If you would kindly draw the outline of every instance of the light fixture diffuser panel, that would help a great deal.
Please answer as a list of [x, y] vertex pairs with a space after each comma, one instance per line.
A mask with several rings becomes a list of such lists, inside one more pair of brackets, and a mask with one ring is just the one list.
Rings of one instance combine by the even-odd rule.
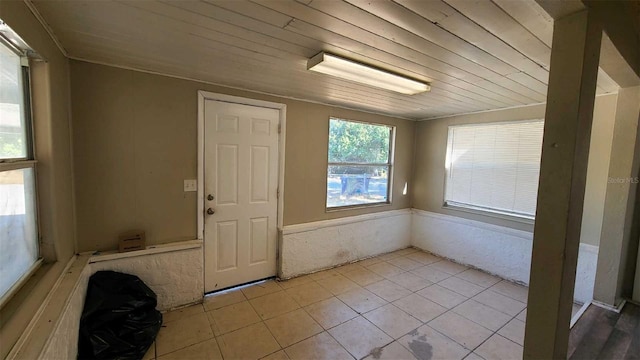
[[429, 91], [430, 87], [428, 84], [388, 72], [347, 59], [323, 52], [322, 52], [308, 60], [307, 69], [347, 80], [396, 92], [411, 95], [423, 92]]

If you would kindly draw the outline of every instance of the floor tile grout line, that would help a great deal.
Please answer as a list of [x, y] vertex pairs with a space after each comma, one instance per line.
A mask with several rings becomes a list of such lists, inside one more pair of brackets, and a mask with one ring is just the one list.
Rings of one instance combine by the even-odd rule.
[[[291, 347], [299, 343], [325, 332], [330, 336], [329, 329], [325, 329], [319, 324], [317, 322], [308, 312], [304, 307], [302, 307], [298, 309], [295, 309], [298, 310], [302, 309], [322, 330], [321, 332], [317, 333], [305, 338], [291, 344], [286, 347], [282, 347], [275, 337], [276, 336], [272, 333], [270, 328], [265, 324], [270, 333], [274, 338], [280, 347], [280, 349], [269, 354], [265, 355], [265, 357], [270, 355], [281, 350], [285, 351], [286, 354], [286, 349]], [[334, 328], [344, 323], [341, 323], [331, 328]], [[343, 348], [344, 348], [340, 343], [336, 340], [337, 343]], [[346, 349], [344, 350], [351, 355]], [[353, 319], [353, 318], [346, 321], [344, 322], [346, 322]], [[264, 323], [267, 320], [263, 320]], [[290, 311], [292, 312], [295, 311], [296, 310]]]
[[[431, 323], [430, 322], [443, 315], [451, 311], [456, 307], [448, 308], [445, 307], [446, 311], [442, 313], [430, 320], [426, 322], [422, 322], [421, 320], [417, 319], [417, 320], [421, 322], [422, 325], [419, 327], [425, 326], [425, 325], [437, 332], [443, 336], [449, 339], [454, 342], [454, 343], [459, 345], [468, 350], [469, 350], [468, 348], [447, 336], [448, 335], [443, 334], [427, 324]], [[471, 299], [466, 296], [467, 295], [460, 294], [458, 295], [464, 296], [467, 300]], [[439, 281], [443, 281], [453, 276], [449, 276], [449, 277], [446, 278]], [[405, 336], [412, 332], [413, 330], [404, 335], [402, 336]], [[414, 294], [421, 290], [417, 290], [417, 291], [411, 293]], [[418, 294], [416, 295], [420, 296], [422, 295]], [[385, 332], [381, 329], [379, 330], [383, 331], [383, 333]], [[436, 283], [438, 282], [434, 283], [432, 284], [438, 284]], [[374, 323], [373, 325], [377, 327]], [[491, 336], [493, 336], [493, 331]], [[404, 345], [402, 346], [405, 348], [406, 348]], [[408, 349], [406, 349], [410, 351], [412, 350]], [[397, 341], [395, 338], [394, 341]], [[472, 349], [472, 351], [470, 353], [474, 351]], [[407, 315], [411, 316], [410, 314]], [[490, 329], [487, 330], [491, 331]], [[386, 346], [389, 344], [385, 345]], [[456, 275], [452, 275], [454, 276]], [[428, 298], [427, 300], [429, 300]], [[390, 303], [392, 303], [391, 301]], [[401, 308], [400, 310], [402, 310]], [[373, 311], [372, 309], [371, 311]], [[485, 340], [486, 342], [486, 339]]]
[[[277, 340], [275, 336], [269, 328], [266, 323], [266, 319], [264, 319], [258, 311], [250, 300], [251, 299], [247, 299], [247, 300], [249, 304], [257, 315], [260, 318], [261, 322], [275, 341], [279, 348], [278, 350], [273, 352], [274, 353], [282, 349], [282, 347], [278, 341]], [[266, 356], [270, 355], [272, 353], [265, 355]], [[283, 291], [284, 293], [284, 291], [281, 287], [281, 291]], [[285, 314], [281, 314], [277, 316], [284, 315]], [[267, 294], [264, 296], [269, 295], [271, 294]], [[240, 330], [239, 328], [238, 330], [234, 330], [236, 331]], [[242, 328], [246, 328], [246, 326]], [[276, 317], [275, 315], [274, 318]]]
[[[485, 291], [487, 289], [484, 289], [478, 293], [473, 295], [470, 297], [467, 295], [460, 293], [460, 292], [453, 289], [447, 287], [447, 286], [439, 285], [460, 295], [471, 298]], [[452, 277], [445, 279], [440, 282], [438, 283], [440, 283], [455, 276], [452, 276]], [[464, 279], [463, 281], [465, 281]], [[477, 286], [479, 286], [478, 284]]]
[[[496, 334], [504, 327], [510, 322], [518, 316], [518, 314], [514, 315], [506, 314], [501, 312], [501, 313], [511, 317], [511, 318], [496, 330], [492, 330], [472, 319], [470, 319], [465, 316], [454, 311], [453, 311], [457, 306], [450, 309], [453, 313], [466, 319], [490, 331], [494, 334]], [[470, 298], [466, 300], [469, 301], [467, 300], [472, 300], [474, 299]]]
[[527, 308], [527, 303], [524, 303], [520, 301], [506, 296], [496, 292], [492, 290], [489, 289], [491, 288], [487, 288], [482, 291], [468, 299], [473, 300], [490, 308], [504, 314], [510, 316], [514, 316], [512, 315], [504, 312], [488, 304], [485, 304], [474, 299], [477, 297], [477, 296], [488, 291], [491, 291], [499, 295], [500, 295], [504, 296], [525, 306], [524, 309], [520, 310], [515, 316], [518, 316], [520, 312]]
[[[330, 330], [335, 328], [356, 318], [361, 317], [383, 333], [390, 337], [392, 340], [389, 344], [385, 344], [384, 347], [397, 340], [385, 332], [377, 326], [363, 315], [367, 313], [375, 310], [392, 303], [385, 300], [387, 299], [381, 299], [385, 301], [385, 304], [375, 308], [363, 313], [358, 312], [358, 311], [342, 301], [338, 296], [347, 292], [352, 291], [350, 290], [340, 294], [332, 294], [332, 297], [339, 301], [357, 314], [357, 316], [353, 318], [347, 320], [328, 329], [324, 329], [321, 325], [317, 324], [324, 330], [320, 333], [325, 332], [331, 336], [340, 346], [342, 348], [353, 357], [353, 355], [336, 339], [333, 336], [330, 332]], [[302, 309], [315, 321], [312, 315], [303, 306]], [[361, 289], [367, 290], [366, 288], [358, 284]], [[296, 344], [300, 342], [306, 340], [306, 339], [296, 342]], [[369, 355], [371, 355], [367, 353], [363, 358]], [[323, 301], [328, 299], [324, 299], [317, 302]], [[307, 305], [308, 307], [314, 303]], [[295, 344], [292, 344], [288, 347], [295, 345]], [[341, 273], [341, 275], [345, 275]], [[312, 335], [314, 336], [318, 334]]]
[[[497, 334], [503, 338], [505, 337], [497, 333], [501, 330], [501, 329], [514, 319], [520, 314], [520, 312], [514, 316], [508, 314], [504, 314], [513, 317], [508, 321], [497, 330], [495, 331], [488, 329], [484, 326], [455, 312], [453, 311], [459, 304], [451, 308], [447, 308], [446, 311], [425, 323], [423, 324], [428, 326], [435, 331], [439, 333], [452, 341], [457, 344], [468, 350], [471, 350], [469, 354], [474, 352], [479, 347], [491, 337]], [[472, 350], [465, 346], [459, 343], [455, 340], [435, 329], [429, 325], [432, 321], [444, 315], [449, 312], [451, 312], [460, 316], [490, 331], [491, 335]], [[452, 291], [466, 298], [465, 302], [472, 299], [479, 294], [490, 289], [492, 285], [486, 288], [485, 289], [483, 285], [484, 290], [477, 294], [471, 297], [467, 297], [466, 295], [457, 293], [453, 290], [449, 289], [448, 290]], [[504, 338], [514, 343], [519, 346], [521, 346], [509, 339]], [[443, 279], [435, 284], [436, 284], [447, 279]], [[518, 300], [510, 298], [513, 300]], [[420, 296], [420, 294], [416, 294]]]
[[[524, 347], [523, 346], [518, 344], [503, 336], [496, 332], [493, 334], [472, 350], [471, 353], [473, 353], [490, 339], [494, 336], [496, 336], [496, 335], [506, 340], [511, 342], [520, 347]], [[480, 355], [476, 353], [476, 355], [480, 356], [481, 357]], [[484, 357], [483, 358], [484, 360]]]
[[224, 360], [224, 355], [222, 351], [222, 347], [218, 338], [219, 338], [218, 336], [214, 336], [214, 339], [218, 348], [219, 353], [220, 351], [220, 355]]
[[365, 313], [361, 314], [361, 316], [371, 323], [371, 324], [396, 341], [391, 334], [389, 334], [379, 327], [374, 323], [370, 320], [364, 316], [364, 314], [372, 312], [381, 308], [387, 305], [391, 305], [393, 306], [407, 315], [412, 318], [418, 321], [421, 325], [411, 330], [403, 335], [401, 336], [404, 336], [424, 325], [426, 324], [421, 321], [421, 320], [416, 318], [402, 309], [401, 309], [395, 305], [391, 302], [388, 302], [388, 303], [375, 309], [373, 309]]
[[[516, 286], [523, 287], [527, 288], [527, 292], [528, 291], [528, 287], [525, 287], [525, 286], [503, 278], [500, 279], [502, 280], [488, 288], [490, 289], [502, 282], [506, 282], [512, 285]], [[499, 294], [509, 298], [517, 301], [522, 302], [521, 300], [517, 299], [514, 297], [505, 293], [499, 292], [501, 291], [491, 290]]]
[[[293, 343], [286, 347], [283, 347], [278, 341], [275, 335], [266, 323], [267, 319], [261, 319], [261, 320], [280, 348], [277, 350], [264, 356], [265, 357], [277, 352], [281, 350], [284, 351], [287, 356], [286, 349], [305, 340], [317, 335], [318, 334], [314, 334], [309, 337], [303, 339], [294, 343]], [[324, 329], [319, 333], [325, 332], [324, 328], [313, 319], [313, 318], [292, 296], [292, 299], [299, 307], [288, 312], [275, 316], [271, 319], [288, 314], [294, 311], [301, 310], [305, 312], [321, 329]], [[287, 288], [280, 290], [286, 293]], [[305, 284], [301, 284], [292, 287], [292, 288], [298, 286]], [[315, 282], [314, 278], [310, 280]], [[258, 312], [254, 308], [254, 311]], [[288, 293], [287, 295], [291, 297]]]
[[425, 323], [425, 325], [432, 329], [438, 333], [454, 342], [456, 344], [466, 349], [470, 349], [449, 336], [443, 333], [429, 324], [433, 321], [442, 316], [450, 312], [451, 312], [455, 314], [458, 314], [452, 311], [455, 307], [455, 306], [451, 308], [447, 308], [447, 310], [441, 314], [437, 316]]
[[[437, 317], [431, 320], [425, 324], [435, 331], [448, 338], [455, 343], [470, 351], [465, 357], [472, 353], [488, 340], [496, 334], [504, 338], [504, 337], [497, 333], [505, 326], [517, 316], [517, 315], [511, 318], [508, 322], [501, 326], [498, 330], [494, 331], [490, 329], [488, 329], [484, 326], [474, 321], [452, 311], [456, 307], [449, 309]], [[459, 343], [459, 342], [429, 325], [429, 323], [447, 313], [447, 312], [451, 312], [464, 318], [490, 331], [492, 334], [485, 339], [478, 345], [472, 349], [464, 345]], [[521, 346], [517, 342], [516, 345]], [[508, 340], [512, 341], [509, 338]]]
[[[328, 329], [325, 329], [319, 324], [317, 322], [306, 309], [302, 306], [292, 297], [292, 299], [299, 307], [297, 308], [282, 314], [280, 314], [271, 318], [269, 319], [271, 319], [288, 314], [294, 311], [301, 310], [305, 312], [312, 320], [315, 323], [322, 329], [322, 331], [300, 340], [294, 343], [290, 344], [286, 347], [284, 347], [280, 344], [275, 336], [272, 331], [266, 323], [267, 319], [262, 319], [262, 317], [260, 317], [262, 322], [267, 329], [271, 335], [276, 341], [276, 342], [280, 348], [280, 349], [266, 355], [265, 356], [265, 357], [282, 350], [286, 353], [286, 349], [299, 343], [319, 334], [323, 332], [327, 332], [330, 336]], [[325, 299], [306, 305], [309, 306], [321, 301], [328, 300], [326, 299]], [[341, 300], [337, 298], [337, 295], [332, 294], [332, 297], [336, 298], [339, 302]], [[258, 313], [254, 306], [249, 302], [256, 312], [257, 313]], [[286, 289], [282, 289], [281, 287], [281, 291], [286, 293]], [[297, 285], [292, 287], [292, 288], [298, 286], [304, 285], [305, 284], [301, 284]], [[312, 281], [317, 283], [318, 282], [314, 279], [310, 279]], [[318, 285], [322, 287], [322, 286], [323, 285], [319, 284]], [[287, 295], [291, 297], [288, 293]], [[330, 290], [324, 289], [328, 291]], [[349, 305], [344, 304], [347, 306]], [[341, 343], [340, 346], [342, 347]], [[258, 316], [260, 316], [259, 313]], [[236, 331], [238, 330], [233, 330]]]
[[[156, 340], [154, 341], [155, 347], [155, 359], [157, 360], [158, 357], [161, 357], [182, 350], [191, 346], [196, 345], [209, 340], [217, 338], [216, 337], [214, 331], [206, 313], [205, 311], [204, 313], [200, 314], [194, 314], [187, 317], [192, 317], [205, 315], [207, 323], [211, 332], [212, 336], [211, 338], [204, 339], [195, 343], [188, 345], [180, 347], [169, 352], [161, 355], [162, 356], [159, 356], [157, 349], [157, 337], [156, 335]], [[175, 320], [177, 321], [172, 321], [169, 323], [175, 322], [180, 320]], [[161, 325], [165, 325], [164, 323]]]
[[[459, 343], [453, 339], [428, 325], [429, 323], [437, 318], [437, 317], [427, 322], [423, 322], [417, 318], [416, 320], [420, 321], [421, 325], [419, 327], [427, 325], [431, 328], [452, 341], [457, 344], [465, 348], [466, 349], [470, 350], [469, 348]], [[364, 316], [364, 314], [374, 311], [380, 307], [374, 309], [368, 311], [364, 313], [360, 313], [355, 317], [361, 316], [367, 321], [394, 340], [392, 342], [399, 340], [392, 337], [392, 336], [385, 332], [376, 325]], [[315, 334], [300, 340], [287, 346], [288, 347], [283, 347], [278, 343], [280, 349], [277, 350], [269, 354], [265, 355], [266, 356], [281, 350], [285, 350], [290, 347], [319, 334]], [[352, 318], [334, 326], [328, 329], [321, 328], [324, 330], [319, 333], [326, 332], [329, 334], [331, 333], [328, 331], [351, 320], [356, 318]], [[222, 336], [245, 328], [252, 325], [254, 325], [257, 323], [253, 323], [242, 328], [234, 330], [224, 334], [220, 334], [219, 336], [215, 336], [217, 342], [217, 338]], [[297, 310], [302, 309], [313, 319], [309, 313], [302, 307], [277, 316], [281, 316]], [[261, 322], [265, 323], [265, 327], [269, 330], [270, 334], [275, 338], [274, 334], [272, 333], [270, 328], [266, 325], [266, 321], [270, 319], [261, 320]], [[491, 331], [493, 330], [487, 329], [492, 332], [490, 337], [498, 333], [498, 332], [502, 327], [506, 326], [506, 324], [496, 331]], [[439, 317], [450, 311], [452, 312], [453, 308], [451, 308], [446, 311], [438, 316]], [[337, 300], [342, 302], [335, 294], [334, 296]], [[518, 315], [512, 317], [509, 321], [513, 320]], [[387, 304], [380, 306], [384, 306], [388, 304], [392, 304], [392, 302], [388, 302]], [[478, 347], [488, 339], [487, 337]], [[411, 331], [407, 332], [409, 333], [402, 335], [404, 336], [410, 333]], [[411, 314], [406, 314], [414, 318]], [[509, 338], [504, 338], [512, 342]], [[201, 341], [203, 342], [209, 340], [209, 339]], [[471, 321], [475, 323], [473, 320], [467, 319]], [[475, 347], [472, 351], [471, 352], [475, 351]], [[391, 343], [383, 345], [386, 346]], [[517, 342], [516, 345], [520, 345]], [[400, 310], [404, 312], [401, 308]], [[343, 346], [340, 344], [341, 348]], [[477, 324], [481, 326], [483, 325]], [[347, 304], [344, 305], [348, 306]], [[351, 309], [354, 310], [356, 309]], [[315, 318], [314, 321], [315, 323]], [[180, 350], [182, 349], [177, 349]]]
[[[498, 333], [499, 331], [512, 321], [517, 318], [517, 317], [524, 309], [519, 312], [516, 315], [504, 314], [512, 317], [508, 321], [495, 331], [488, 329], [491, 333], [491, 335], [477, 346], [473, 349], [470, 349], [461, 344], [435, 329], [430, 326], [429, 323], [439, 317], [444, 315], [449, 312], [452, 312], [457, 315], [462, 316], [453, 311], [458, 305], [451, 308], [447, 308], [447, 310], [433, 319], [423, 324], [428, 326], [434, 330], [452, 341], [457, 344], [470, 351], [466, 356], [472, 353], [489, 339], [495, 335], [497, 335], [508, 340], [516, 345], [521, 346], [510, 339], [506, 338]], [[481, 285], [465, 279], [458, 277], [457, 275], [462, 273], [473, 268], [468, 268], [465, 270], [457, 273], [453, 275], [443, 279], [437, 282], [434, 282], [434, 284], [438, 284], [447, 279], [454, 277], [480, 287], [484, 289], [476, 294], [470, 297], [464, 294], [461, 294], [452, 289], [445, 287], [445, 288], [466, 298], [465, 302], [472, 299], [478, 295], [482, 293], [491, 289], [495, 284], [499, 283], [506, 279], [502, 279], [488, 286]], [[521, 301], [505, 294], [492, 290], [492, 291], [498, 293], [496, 294], [502, 295], [512, 300], [522, 303]], [[484, 328], [487, 328], [482, 325], [470, 319], [467, 319], [468, 320], [473, 322]], [[502, 312], [488, 305], [482, 304], [497, 311]], [[493, 275], [488, 274], [492, 277]]]
[[[516, 318], [519, 314], [519, 313], [514, 316], [507, 322], [494, 332], [493, 332], [491, 336], [490, 336], [473, 349], [472, 352], [473, 353], [487, 341], [492, 337], [495, 335], [501, 336], [502, 337], [516, 344], [517, 345], [522, 347], [521, 345], [516, 343], [505, 337], [497, 333], [499, 332], [499, 331]], [[474, 320], [469, 320], [472, 321]]]
[[[387, 346], [392, 343], [399, 340], [394, 338], [385, 332], [376, 325], [370, 322], [364, 315], [389, 304], [393, 305], [401, 311], [406, 314], [420, 322], [420, 327], [425, 325], [429, 325], [430, 322], [443, 315], [449, 312], [453, 312], [454, 307], [450, 308], [445, 307], [446, 310], [441, 314], [440, 313], [437, 317], [426, 322], [422, 322], [421, 320], [416, 318], [402, 309], [398, 308], [399, 307], [393, 303], [413, 294], [417, 294], [419, 296], [424, 297], [417, 293], [435, 284], [438, 284], [443, 281], [452, 277], [465, 281], [477, 286], [481, 287], [483, 290], [474, 295], [470, 297], [466, 295], [457, 292], [451, 289], [447, 289], [462, 296], [466, 299], [465, 302], [489, 290], [490, 290], [517, 302], [521, 302], [520, 300], [508, 295], [498, 291], [493, 290], [492, 287], [501, 282], [506, 280], [502, 279], [499, 281], [488, 286], [482, 285], [457, 276], [465, 271], [474, 268], [468, 268], [463, 271], [453, 274], [447, 273], [449, 276], [440, 280], [441, 281], [434, 282], [424, 278], [420, 277], [421, 279], [430, 283], [429, 285], [415, 289], [410, 289], [395, 281], [392, 279], [407, 274], [411, 274], [411, 270], [412, 271], [418, 268], [414, 268], [410, 270], [401, 268], [388, 261], [401, 258], [405, 258], [409, 260], [415, 261], [406, 257], [409, 255], [414, 254], [419, 251], [415, 251], [413, 252], [397, 256], [393, 258], [385, 260], [381, 259], [378, 263], [384, 262], [389, 265], [398, 267], [402, 272], [398, 274], [391, 276], [385, 276], [378, 274], [371, 270], [366, 266], [361, 266], [361, 268], [376, 274], [377, 275], [383, 277], [380, 280], [370, 283], [363, 285], [352, 280], [348, 277], [344, 275], [354, 271], [360, 270], [360, 268], [352, 269], [351, 271], [347, 271], [343, 273], [336, 273], [336, 275], [341, 275], [348, 279], [357, 285], [357, 289], [358, 288], [370, 291], [367, 287], [374, 284], [387, 280], [396, 285], [401, 287], [409, 292], [406, 296], [400, 298], [393, 301], [389, 301], [383, 297], [384, 304], [380, 306], [362, 313], [360, 313], [347, 304], [345, 304], [342, 300], [337, 297], [343, 293], [337, 295], [332, 293], [318, 282], [323, 279], [318, 279], [310, 278], [310, 281], [287, 288], [286, 289], [280, 286], [279, 285], [279, 290], [272, 293], [266, 294], [249, 299], [241, 290], [239, 290], [244, 296], [245, 300], [239, 302], [248, 301], [253, 310], [257, 312], [255, 308], [251, 302], [251, 300], [279, 292], [284, 292], [287, 296], [291, 297], [293, 301], [297, 304], [298, 308], [291, 310], [277, 316], [281, 316], [297, 310], [301, 309], [323, 330], [319, 333], [326, 332], [333, 338], [329, 331], [334, 328], [354, 319], [354, 318], [345, 321], [330, 328], [326, 329], [318, 324], [305, 307], [310, 306], [319, 302], [335, 298], [343, 304], [357, 313], [357, 316], [362, 316], [363, 318], [385, 334], [389, 336], [392, 340], [389, 344], [385, 344], [383, 347]], [[310, 283], [314, 283], [318, 285], [331, 293], [331, 297], [324, 299], [312, 302], [303, 306], [300, 303], [300, 302], [291, 296], [287, 290]], [[510, 316], [510, 319], [498, 329], [495, 331], [488, 329], [492, 333], [489, 338], [497, 334], [515, 344], [521, 346], [510, 339], [506, 338], [498, 333], [504, 327], [515, 319], [522, 313], [523, 309], [515, 315], [505, 314]], [[214, 335], [213, 337], [220, 348], [219, 343], [219, 338], [229, 333], [234, 332], [232, 331], [225, 334], [221, 334], [218, 336]], [[207, 310], [204, 303], [200, 304], [203, 308], [203, 314], [216, 310], [216, 309]], [[318, 335], [318, 333], [289, 345], [287, 348], [312, 337]], [[446, 259], [442, 259], [436, 262], [426, 263], [420, 263], [422, 267], [428, 266], [444, 260]], [[280, 349], [264, 356], [267, 356], [271, 354], [285, 349], [278, 343]], [[451, 340], [455, 343], [462, 346], [466, 349], [469, 349], [458, 343], [454, 340], [443, 334], [442, 335]], [[473, 352], [487, 340], [487, 337], [481, 344], [474, 348], [471, 352]], [[260, 322], [265, 323], [265, 327], [267, 319], [263, 319], [260, 316]], [[482, 303], [480, 303], [491, 308], [498, 311], [500, 310], [494, 308], [489, 305]], [[275, 338], [275, 337], [267, 325], [270, 334]], [[157, 350], [154, 355], [157, 360], [158, 357]], [[210, 340], [211, 339], [207, 339], [200, 342], [199, 343]], [[248, 327], [257, 323], [247, 325]], [[233, 330], [236, 331], [243, 329], [244, 328]], [[359, 262], [355, 262], [351, 264], [356, 264]], [[228, 307], [235, 304], [229, 304]], [[475, 323], [473, 320], [467, 319], [469, 320]], [[374, 263], [369, 266], [375, 265]], [[339, 345], [344, 348], [341, 344]], [[439, 333], [441, 332], [435, 330]], [[181, 350], [178, 349], [174, 351]], [[481, 326], [481, 324], [477, 324]], [[406, 336], [407, 334], [402, 336]]]
[[[448, 339], [457, 345], [467, 350], [469, 350], [469, 348], [458, 342], [449, 336], [443, 333], [437, 329], [429, 325], [430, 320], [429, 322], [426, 323], [422, 326], [428, 326], [428, 327], [442, 336]], [[445, 314], [446, 312], [440, 315], [440, 316]], [[469, 353], [473, 352], [474, 351], [470, 351]], [[468, 354], [464, 356], [468, 356]], [[434, 319], [431, 320], [435, 320], [435, 317]]]
[[[325, 332], [343, 349], [344, 349], [346, 353], [350, 355], [353, 359], [356, 359], [356, 357], [351, 354], [334, 336], [327, 330], [323, 331]], [[336, 327], [338, 326], [340, 325], [336, 325]]]
[[[444, 281], [453, 277], [464, 281], [482, 288], [483, 290], [475, 294], [470, 297], [464, 294], [461, 294], [455, 290], [444, 287], [449, 290], [466, 298], [466, 299], [463, 303], [467, 301], [471, 300], [476, 296], [488, 290], [496, 284], [504, 280], [504, 278], [488, 286], [481, 285], [465, 279], [458, 277], [457, 275], [462, 273], [472, 268], [467, 267], [465, 270], [458, 272], [454, 274], [444, 272], [449, 275], [451, 275], [446, 278], [442, 279], [437, 282], [432, 283], [434, 284], [438, 284]], [[504, 313], [488, 305], [481, 303], [481, 304], [499, 312], [511, 317], [512, 318], [495, 331], [486, 328], [485, 326], [463, 316], [453, 311], [459, 304], [451, 308], [447, 308], [445, 312], [437, 316], [436, 318], [441, 316], [445, 314], [450, 311], [486, 329], [491, 332], [491, 336], [489, 338], [494, 335], [497, 334], [505, 326], [520, 314], [520, 311], [517, 315], [512, 315]], [[521, 302], [520, 301], [504, 294], [494, 291], [495, 292], [506, 297], [515, 301]], [[422, 325], [429, 325], [427, 324], [436, 319], [434, 318], [427, 322]], [[398, 276], [411, 271], [412, 270], [405, 270], [402, 274], [398, 274]], [[440, 262], [438, 261], [432, 263], [424, 266], [428, 266]], [[416, 293], [421, 290], [414, 291], [407, 289], [413, 293]], [[455, 340], [451, 339], [455, 343], [464, 347], [462, 344], [458, 344]], [[400, 257], [396, 257], [389, 259], [390, 260], [396, 259]], [[383, 260], [381, 261], [389, 263], [388, 260]], [[479, 346], [485, 342], [488, 338], [482, 342]], [[386, 279], [393, 282], [394, 281], [387, 278]], [[470, 351], [472, 352], [476, 350], [475, 349]], [[517, 346], [519, 344], [514, 342]], [[437, 269], [435, 269], [438, 271], [443, 272]], [[480, 271], [477, 268], [476, 271]], [[392, 304], [394, 302], [388, 302]], [[368, 311], [374, 311], [376, 309]], [[512, 340], [506, 339], [512, 342]], [[488, 274], [492, 277], [493, 275]], [[381, 328], [380, 330], [384, 332]], [[398, 284], [396, 285], [403, 286]], [[379, 282], [384, 280], [380, 280]], [[432, 285], [426, 286], [428, 287]], [[420, 294], [416, 294], [420, 296]], [[398, 300], [400, 299], [396, 299], [396, 301]], [[410, 314], [407, 315], [411, 316]], [[464, 348], [468, 349], [467, 347]], [[360, 314], [363, 315], [365, 314]]]
[[[386, 343], [382, 346], [379, 348], [383, 348], [397, 340], [392, 337], [392, 336], [388, 334], [383, 330], [381, 329], [375, 324], [365, 317], [364, 318], [364, 314], [359, 314], [359, 316], [363, 318], [366, 321], [384, 334], [391, 338], [391, 342], [387, 343]], [[371, 353], [367, 354], [361, 358], [359, 359], [363, 359], [372, 354]], [[374, 311], [376, 309], [374, 309], [370, 311]]]

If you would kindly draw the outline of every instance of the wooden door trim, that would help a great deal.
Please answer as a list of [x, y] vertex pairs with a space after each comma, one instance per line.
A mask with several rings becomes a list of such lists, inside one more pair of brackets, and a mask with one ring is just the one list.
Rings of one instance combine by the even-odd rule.
[[[277, 201], [277, 227], [279, 234], [282, 230], [283, 226], [284, 196], [284, 176], [286, 124], [286, 104], [272, 102], [217, 93], [200, 90], [198, 92], [198, 113], [197, 136], [197, 236], [198, 240], [204, 240], [204, 153], [205, 146], [204, 133], [204, 109], [205, 101], [209, 100], [274, 109], [279, 110], [278, 159], [278, 187], [279, 195]], [[278, 260], [279, 247], [276, 254]]]

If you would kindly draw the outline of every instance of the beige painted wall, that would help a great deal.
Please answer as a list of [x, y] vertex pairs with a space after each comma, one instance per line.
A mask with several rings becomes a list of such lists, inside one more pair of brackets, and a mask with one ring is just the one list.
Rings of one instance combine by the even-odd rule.
[[15, 297], [0, 310], [0, 358], [4, 358], [39, 307], [75, 251], [74, 232], [72, 168], [69, 111], [69, 73], [68, 60], [59, 50], [41, 25], [22, 1], [0, 1], [0, 17], [33, 48], [46, 59], [47, 63], [37, 63], [32, 66], [32, 84], [34, 123], [37, 159], [40, 233], [43, 243], [40, 251], [47, 263], [27, 283]]
[[[71, 74], [78, 247], [79, 251], [116, 249], [118, 233], [135, 228], [145, 229], [150, 244], [196, 238], [196, 193], [183, 193], [183, 179], [196, 179], [197, 163], [197, 91], [202, 90], [287, 104], [284, 224], [288, 225], [410, 207], [410, 196], [402, 196], [402, 188], [411, 176], [415, 122], [323, 105], [270, 96], [168, 77], [71, 60]], [[325, 208], [328, 126], [329, 116], [394, 125], [397, 129], [393, 197], [392, 205], [326, 213]]]
[[[636, 266], [640, 260], [638, 257], [638, 249], [640, 246], [640, 193], [637, 181], [640, 181], [640, 125], [637, 130], [634, 154], [634, 161], [631, 176], [636, 178], [636, 183], [631, 186], [630, 197], [626, 214], [626, 228], [625, 242], [621, 259], [621, 267], [624, 271], [618, 275], [619, 292], [618, 296], [625, 298], [632, 298], [634, 287], [636, 283], [640, 286], [640, 278], [635, 279], [635, 275], [637, 271]], [[640, 87], [636, 87], [636, 99], [640, 100], [639, 91]], [[640, 123], [640, 111], [637, 116], [637, 123]]]
[[612, 149], [608, 177], [619, 180], [607, 184], [604, 216], [602, 228], [602, 246], [599, 253], [594, 299], [603, 303], [613, 306], [617, 306], [623, 298], [631, 295], [636, 260], [637, 246], [633, 221], [637, 187], [638, 186], [636, 177], [640, 168], [640, 128], [638, 124], [640, 113], [640, 86], [620, 89], [618, 96]]
[[587, 176], [581, 233], [581, 242], [596, 246], [600, 244], [605, 206], [605, 199], [608, 181], [608, 170], [610, 165], [617, 99], [617, 95], [598, 97], [595, 102], [590, 149], [588, 163]]
[[[624, 284], [628, 286], [627, 290], [631, 292], [633, 301], [640, 302], [640, 191], [636, 191], [636, 197], [634, 211], [634, 220], [632, 228], [631, 239], [635, 239], [635, 250], [632, 245], [629, 248], [629, 253], [628, 255], [633, 262], [632, 257], [635, 256], [635, 272], [630, 271], [632, 266], [631, 263], [627, 268], [627, 275], [629, 279], [633, 279], [633, 282], [629, 284]], [[640, 179], [640, 171], [636, 176]], [[623, 289], [624, 294], [625, 289]]]
[[[416, 131], [415, 171], [413, 181], [413, 207], [424, 210], [451, 215], [532, 232], [534, 227], [530, 223], [476, 213], [457, 210], [443, 207], [445, 182], [445, 164], [448, 130], [449, 125], [533, 119], [544, 118], [545, 104], [517, 108], [455, 116], [419, 122]], [[616, 95], [597, 96], [594, 112], [594, 121], [591, 145], [583, 221], [582, 242], [594, 245], [599, 243], [610, 154], [616, 103]]]

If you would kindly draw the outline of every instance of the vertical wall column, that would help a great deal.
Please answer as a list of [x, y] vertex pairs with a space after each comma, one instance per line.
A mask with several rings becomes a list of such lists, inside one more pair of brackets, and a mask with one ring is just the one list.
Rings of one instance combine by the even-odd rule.
[[[632, 296], [632, 300], [636, 302], [640, 302], [640, 190], [636, 194], [636, 201], [634, 218], [634, 228], [632, 232], [632, 239], [635, 238], [638, 243], [638, 247], [635, 272], [633, 285]], [[637, 175], [640, 177], [640, 174]]]
[[[594, 292], [594, 300], [616, 307], [620, 303], [624, 285], [633, 283], [633, 274], [627, 274], [627, 266], [635, 263], [635, 256], [629, 257], [630, 252], [635, 254], [636, 239], [632, 239], [631, 235], [637, 183], [638, 170], [640, 166], [640, 150], [638, 120], [640, 112], [640, 86], [619, 89], [615, 118], [614, 133], [606, 194], [598, 262]], [[630, 278], [625, 280], [625, 276]]]
[[566, 358], [570, 320], [581, 227], [593, 111], [602, 33], [601, 26], [586, 9], [555, 20], [550, 71], [537, 208], [534, 235], [524, 350], [524, 357], [528, 359], [555, 359]]

